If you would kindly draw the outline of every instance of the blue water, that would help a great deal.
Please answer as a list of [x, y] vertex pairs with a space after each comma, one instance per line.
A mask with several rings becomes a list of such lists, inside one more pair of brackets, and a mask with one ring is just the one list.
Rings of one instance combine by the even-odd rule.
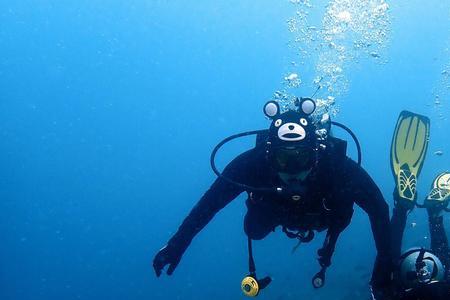
[[[268, 127], [268, 121], [262, 116], [262, 105], [280, 88], [292, 51], [285, 45], [291, 37], [285, 21], [296, 12], [288, 0], [229, 1], [97, 1], [0, 1], [0, 150], [0, 299], [232, 299], [243, 299], [239, 287], [241, 278], [247, 273], [246, 241], [242, 228], [245, 197], [241, 196], [224, 209], [195, 239], [172, 277], [156, 278], [151, 267], [153, 256], [175, 231], [184, 217], [215, 178], [209, 167], [209, 154], [214, 144], [232, 133]], [[450, 169], [448, 135], [450, 94], [441, 93], [442, 105], [436, 108], [434, 91], [442, 88], [442, 71], [450, 62], [448, 48], [450, 41], [450, 4], [446, 1], [390, 1], [390, 31], [385, 53], [387, 63], [362, 60], [345, 70], [350, 83], [347, 91], [335, 99], [341, 109], [336, 118], [351, 127], [359, 137], [363, 147], [364, 166], [379, 185], [390, 206], [394, 183], [389, 166], [389, 146], [394, 125], [400, 110], [407, 109], [430, 116], [432, 121], [430, 149], [419, 183], [420, 200], [424, 197], [435, 174]], [[273, 275], [274, 283], [260, 295], [260, 299], [364, 299], [375, 253], [367, 217], [358, 207], [352, 223], [341, 237], [324, 288], [314, 291], [309, 281], [318, 269], [315, 252], [322, 243], [323, 235], [291, 255], [294, 244], [278, 231], [254, 246], [259, 273]], [[404, 246], [428, 245], [426, 214], [416, 209], [408, 220], [418, 225], [407, 229]], [[221, 165], [253, 144], [251, 139], [232, 144], [219, 158]], [[294, 91], [298, 96], [311, 95], [315, 90], [305, 85]], [[328, 1], [316, 1], [316, 9], [323, 9]], [[433, 155], [436, 150], [443, 150], [444, 156]]]

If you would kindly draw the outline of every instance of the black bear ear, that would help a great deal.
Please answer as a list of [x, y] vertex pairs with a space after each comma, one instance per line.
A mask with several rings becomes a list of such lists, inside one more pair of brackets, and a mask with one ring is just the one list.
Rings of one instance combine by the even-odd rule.
[[299, 102], [299, 110], [307, 115], [311, 115], [316, 109], [316, 104], [314, 100], [310, 98], [301, 98]]
[[275, 101], [268, 101], [264, 106], [263, 111], [266, 116], [271, 119], [273, 119], [279, 115], [280, 113], [280, 109], [279, 104]]

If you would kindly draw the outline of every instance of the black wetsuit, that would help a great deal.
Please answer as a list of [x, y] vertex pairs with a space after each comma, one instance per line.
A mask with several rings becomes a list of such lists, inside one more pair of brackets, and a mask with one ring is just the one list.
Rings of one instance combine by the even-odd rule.
[[[319, 231], [328, 229], [328, 236], [335, 240], [339, 234], [350, 222], [353, 211], [353, 204], [357, 203], [369, 216], [378, 254], [372, 280], [373, 284], [383, 285], [389, 280], [390, 264], [391, 260], [388, 234], [389, 230], [389, 214], [388, 207], [378, 187], [367, 173], [353, 161], [337, 150], [331, 145], [325, 152], [321, 154], [317, 164], [303, 182], [293, 182], [289, 184], [288, 192], [284, 193], [270, 192], [257, 192], [247, 191], [249, 195], [247, 202], [248, 211], [244, 223], [245, 232], [251, 239], [260, 240], [280, 225], [292, 230], [305, 230], [310, 229]], [[168, 246], [180, 254], [184, 252], [194, 237], [212, 218], [218, 212], [245, 190], [241, 187], [228, 182], [219, 177], [191, 211], [174, 236], [170, 239]], [[254, 187], [287, 187], [271, 167], [267, 160], [264, 147], [257, 147], [238, 156], [225, 168], [223, 175], [235, 181]], [[324, 260], [320, 264], [329, 265], [335, 242], [331, 246], [322, 248], [320, 254]]]

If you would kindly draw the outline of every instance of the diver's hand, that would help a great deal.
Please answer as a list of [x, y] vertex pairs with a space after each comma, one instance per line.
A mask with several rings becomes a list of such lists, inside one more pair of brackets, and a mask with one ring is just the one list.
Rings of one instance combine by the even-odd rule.
[[158, 278], [161, 274], [163, 269], [168, 265], [170, 266], [167, 270], [167, 275], [172, 275], [172, 274], [179, 263], [181, 259], [181, 255], [176, 253], [170, 246], [166, 245], [157, 253], [153, 261], [153, 267]]
[[370, 300], [391, 300], [395, 299], [391, 287], [378, 287], [370, 286], [371, 298]]
[[388, 300], [399, 299], [395, 295], [395, 291], [393, 279], [393, 262], [389, 259], [387, 259], [381, 256], [377, 256], [371, 281], [370, 286], [372, 300]]

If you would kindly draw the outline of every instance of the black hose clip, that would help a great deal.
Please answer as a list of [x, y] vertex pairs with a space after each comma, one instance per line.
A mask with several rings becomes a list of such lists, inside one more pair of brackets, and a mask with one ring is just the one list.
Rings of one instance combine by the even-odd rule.
[[313, 240], [315, 235], [313, 230], [308, 230], [304, 231], [300, 230], [298, 232], [294, 232], [290, 231], [284, 226], [283, 226], [282, 230], [286, 235], [289, 238], [293, 239], [297, 239], [301, 242], [303, 243], [307, 243]]

